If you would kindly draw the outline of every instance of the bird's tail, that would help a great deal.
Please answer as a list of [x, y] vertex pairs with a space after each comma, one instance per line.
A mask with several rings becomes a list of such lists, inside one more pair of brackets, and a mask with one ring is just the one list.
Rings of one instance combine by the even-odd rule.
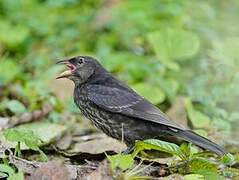
[[192, 143], [204, 149], [214, 152], [219, 155], [222, 156], [226, 154], [225, 150], [221, 147], [215, 143], [197, 134], [192, 131], [188, 130], [178, 130], [178, 131], [175, 135], [184, 140]]

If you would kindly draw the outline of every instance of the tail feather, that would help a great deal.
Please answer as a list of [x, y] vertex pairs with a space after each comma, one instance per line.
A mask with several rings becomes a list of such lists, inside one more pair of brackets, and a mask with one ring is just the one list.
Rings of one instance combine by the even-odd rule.
[[177, 136], [181, 138], [186, 141], [190, 142], [204, 149], [214, 152], [219, 155], [222, 156], [226, 154], [225, 150], [217, 144], [213, 142], [208, 139], [201, 136], [189, 130], [180, 130], [176, 133], [176, 137]]

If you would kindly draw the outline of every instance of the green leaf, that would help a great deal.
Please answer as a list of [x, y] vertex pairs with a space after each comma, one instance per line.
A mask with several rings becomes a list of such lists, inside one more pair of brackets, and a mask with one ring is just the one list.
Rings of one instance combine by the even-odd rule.
[[0, 179], [5, 179], [9, 176], [7, 174], [0, 171]]
[[180, 147], [180, 151], [183, 152], [181, 153], [185, 155], [186, 159], [189, 159], [191, 155], [191, 144], [189, 143], [185, 143], [185, 142], [181, 144]]
[[42, 158], [43, 156], [43, 160], [47, 160], [46, 155], [44, 157], [43, 153], [44, 154], [39, 148], [39, 145], [41, 141], [39, 137], [33, 133], [33, 131], [26, 129], [21, 129], [11, 128], [13, 129], [8, 129], [4, 131], [4, 135], [7, 140], [15, 142], [19, 142], [26, 143], [24, 144], [30, 148], [31, 149], [40, 152], [41, 156]]
[[40, 139], [33, 133], [33, 131], [27, 129], [23, 129], [11, 128], [12, 129], [7, 129], [4, 131], [4, 135], [7, 140], [15, 142], [23, 142], [30, 148], [34, 150], [37, 148], [38, 148], [38, 144], [40, 143]]
[[[55, 124], [47, 122], [35, 122], [33, 123], [32, 123], [21, 125], [17, 127], [13, 128], [15, 130], [24, 132], [25, 130], [34, 132], [34, 136], [37, 136], [41, 141], [36, 145], [40, 146], [45, 145], [55, 140], [59, 137], [66, 131], [66, 127], [62, 125], [58, 124]], [[15, 148], [17, 144], [16, 142], [11, 142], [7, 140], [6, 139], [1, 133], [0, 135], [0, 141], [12, 148]], [[14, 132], [13, 134], [14, 135], [10, 134], [12, 136], [13, 140], [16, 139], [20, 141], [22, 140], [21, 137], [15, 136]], [[30, 149], [24, 144], [21, 144], [21, 148], [22, 150], [26, 149]], [[32, 145], [28, 140], [27, 144], [31, 146]]]
[[208, 128], [210, 125], [210, 118], [201, 112], [197, 110], [195, 110], [192, 103], [190, 99], [188, 99], [190, 98], [186, 99], [185, 103], [187, 112], [187, 114], [194, 128]]
[[235, 158], [232, 154], [228, 153], [222, 157], [221, 161], [223, 164], [231, 166], [236, 163], [236, 159]]
[[19, 172], [15, 173], [14, 169], [8, 165], [2, 164], [0, 164], [0, 171], [1, 173], [5, 173], [9, 175], [8, 176], [7, 180], [24, 180], [24, 175], [22, 171], [17, 171]]
[[21, 70], [21, 68], [15, 63], [16, 62], [10, 59], [0, 59], [0, 84], [6, 84], [12, 81], [17, 75]]
[[9, 110], [15, 114], [20, 114], [26, 112], [26, 108], [20, 101], [16, 100], [10, 100], [12, 101], [8, 101], [6, 105], [6, 106]]
[[232, 122], [239, 121], [239, 112], [232, 112], [229, 117], [229, 121]]
[[213, 50], [209, 52], [212, 57], [217, 60], [220, 60], [226, 64], [224, 65], [231, 65], [235, 64], [236, 61], [239, 60], [238, 50], [239, 46], [239, 37], [231, 36], [233, 37], [226, 37], [224, 42], [218, 41], [213, 42], [213, 46], [214, 48]]
[[167, 79], [161, 77], [157, 77], [157, 79], [156, 80], [162, 89], [163, 91], [167, 96], [170, 101], [173, 102], [173, 101], [177, 94], [177, 92], [179, 88], [179, 82], [178, 82], [175, 80], [171, 78], [167, 78]]
[[216, 130], [220, 131], [223, 130], [229, 132], [231, 131], [231, 123], [224, 119], [218, 118], [213, 118], [212, 121], [212, 128], [213, 126]]
[[204, 169], [202, 170], [198, 170], [197, 173], [203, 175], [205, 179], [206, 180], [224, 180], [224, 178], [223, 177], [219, 175], [219, 173], [215, 171], [212, 171]]
[[205, 180], [204, 176], [199, 174], [189, 174], [184, 176], [184, 180]]
[[124, 171], [125, 170], [131, 168], [133, 166], [134, 162], [132, 155], [128, 154], [129, 155], [118, 154], [117, 155], [109, 156], [107, 156], [107, 158], [111, 164], [112, 169], [115, 170], [117, 168], [119, 168]]
[[204, 179], [220, 180], [221, 178], [221, 177], [218, 173], [218, 168], [216, 163], [208, 160], [208, 159], [196, 157], [197, 158], [192, 159], [189, 163], [190, 172], [203, 175], [206, 178]]
[[157, 56], [160, 61], [167, 66], [172, 69], [176, 69], [178, 68], [176, 63], [172, 62], [174, 60], [186, 59], [191, 57], [195, 55], [198, 52], [200, 44], [199, 39], [197, 35], [189, 31], [187, 31], [180, 29], [174, 29], [170, 28], [172, 29], [167, 29], [151, 33], [148, 35], [148, 39], [153, 48], [153, 49]]
[[141, 141], [137, 141], [135, 145], [135, 150], [133, 154], [134, 154], [134, 157], [139, 152], [143, 150], [156, 150], [168, 153], [174, 155], [181, 155], [180, 147], [178, 145], [164, 141], [163, 141], [156, 139], [146, 139], [148, 140]]
[[34, 122], [36, 123], [31, 123], [19, 126], [18, 128], [23, 129], [27, 129], [31, 130], [40, 138], [42, 142], [41, 144], [44, 145], [49, 143], [55, 140], [61, 136], [63, 135], [66, 130], [66, 126], [59, 124], [52, 123], [46, 122]]
[[150, 86], [149, 84], [145, 83], [140, 83], [133, 85], [133, 87], [132, 88], [138, 93], [154, 104], [158, 104], [162, 103], [165, 99], [165, 95], [159, 86], [152, 86], [154, 85]]
[[208, 132], [206, 130], [202, 129], [197, 129], [195, 130], [194, 131], [194, 132], [204, 137], [207, 137], [208, 136]]
[[26, 27], [19, 24], [18, 25], [14, 24], [10, 24], [10, 21], [8, 21], [1, 19], [0, 22], [0, 41], [6, 45], [11, 47], [15, 47], [16, 46], [20, 43], [21, 43], [25, 40], [28, 35], [29, 32], [27, 28]]
[[203, 158], [194, 158], [189, 162], [190, 172], [203, 175], [206, 178], [204, 179], [217, 180], [221, 180], [222, 178], [219, 174], [217, 164], [215, 164], [215, 163]]
[[2, 164], [0, 164], [0, 172], [6, 173], [10, 176], [14, 174], [15, 173], [13, 168], [8, 165]]
[[21, 171], [19, 171], [11, 176], [9, 176], [7, 180], [24, 180], [24, 173]]

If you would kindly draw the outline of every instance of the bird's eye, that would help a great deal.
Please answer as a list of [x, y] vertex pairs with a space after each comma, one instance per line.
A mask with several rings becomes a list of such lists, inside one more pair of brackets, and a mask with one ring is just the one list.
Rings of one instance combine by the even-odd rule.
[[84, 58], [79, 58], [77, 62], [79, 64], [83, 64], [84, 62]]

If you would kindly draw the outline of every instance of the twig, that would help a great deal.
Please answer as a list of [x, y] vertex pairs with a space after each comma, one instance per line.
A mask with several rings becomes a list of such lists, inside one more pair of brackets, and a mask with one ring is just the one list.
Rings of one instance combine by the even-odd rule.
[[37, 110], [31, 111], [33, 112], [27, 112], [23, 113], [20, 115], [19, 116], [5, 117], [3, 118], [6, 119], [7, 117], [7, 122], [3, 124], [1, 128], [0, 126], [0, 129], [3, 129], [15, 126], [21, 124], [30, 122], [35, 121], [36, 121], [45, 117], [51, 112], [53, 108], [52, 106], [48, 104], [44, 104], [42, 108]]

